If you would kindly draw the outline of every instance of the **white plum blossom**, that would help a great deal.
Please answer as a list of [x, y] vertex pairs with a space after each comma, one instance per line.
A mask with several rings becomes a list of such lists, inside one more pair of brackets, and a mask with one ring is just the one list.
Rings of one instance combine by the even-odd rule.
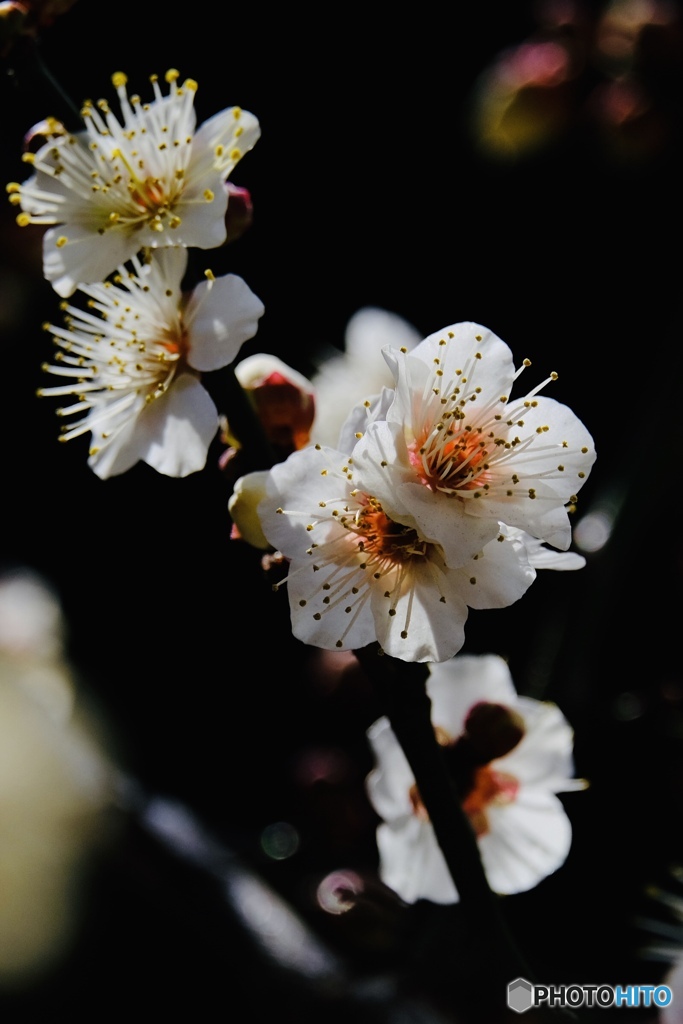
[[[572, 729], [556, 705], [517, 695], [506, 662], [498, 656], [492, 655], [461, 655], [445, 663], [431, 666], [426, 688], [432, 703], [432, 723], [477, 839], [485, 873], [492, 890], [503, 895], [526, 891], [557, 870], [565, 861], [571, 847], [572, 825], [557, 793], [585, 788], [585, 781], [574, 778]], [[414, 776], [387, 718], [380, 718], [367, 732], [377, 764], [366, 780], [369, 797], [382, 822], [377, 831], [381, 879], [408, 903], [423, 899], [444, 904], [458, 901], [459, 897], [416, 786]]]
[[163, 95], [156, 75], [150, 76], [155, 98], [150, 104], [126, 92], [127, 77], [121, 71], [111, 76], [120, 104], [120, 120], [105, 101], [86, 101], [81, 111], [86, 130], [73, 134], [52, 118], [47, 123], [47, 140], [37, 152], [24, 154], [36, 173], [23, 184], [9, 183], [10, 200], [21, 207], [18, 224], [54, 225], [45, 233], [43, 246], [44, 274], [59, 294], [67, 297], [81, 284], [102, 280], [141, 249], [174, 246], [212, 248], [226, 242], [225, 217], [228, 199], [225, 181], [241, 157], [252, 148], [261, 134], [257, 118], [235, 106], [210, 117], [197, 131], [194, 104], [197, 83], [190, 78], [179, 84], [179, 73], [173, 69], [165, 73], [170, 93]]
[[479, 324], [467, 322], [453, 325], [429, 336], [410, 353], [396, 349], [384, 350], [395, 376], [395, 394], [385, 416], [369, 423], [353, 454], [371, 493], [385, 493], [385, 514], [417, 529], [430, 540], [441, 544], [450, 566], [463, 566], [500, 533], [500, 522], [523, 531], [541, 541], [565, 551], [572, 540], [567, 508], [588, 476], [595, 457], [593, 441], [585, 427], [569, 408], [549, 398], [537, 397], [556, 373], [518, 398], [511, 398], [512, 387], [529, 360], [516, 372], [509, 347], [491, 331]]
[[65, 327], [46, 325], [58, 348], [56, 363], [43, 369], [64, 379], [64, 384], [41, 389], [41, 395], [74, 396], [74, 403], [57, 410], [60, 417], [77, 417], [62, 429], [61, 441], [91, 432], [89, 465], [101, 479], [124, 472], [141, 460], [167, 476], [182, 477], [204, 468], [210, 444], [219, 427], [218, 410], [201, 382], [201, 373], [225, 367], [235, 359], [243, 343], [255, 334], [264, 306], [240, 277], [231, 274], [215, 279], [210, 272], [187, 298], [180, 289], [188, 261], [185, 248], [160, 249], [144, 265], [134, 256], [130, 271], [122, 266], [114, 281], [82, 286], [81, 291], [90, 298], [86, 312], [64, 301]]
[[362, 475], [357, 475], [355, 457], [317, 445], [299, 451], [271, 469], [266, 480], [266, 495], [257, 508], [266, 539], [290, 561], [287, 584], [294, 635], [307, 644], [331, 650], [353, 650], [377, 641], [387, 654], [406, 661], [442, 661], [451, 657], [462, 647], [468, 608], [500, 608], [519, 600], [536, 576], [521, 535], [502, 531], [466, 564], [452, 568], [440, 544], [432, 542], [416, 529], [386, 515], [383, 496], [367, 491]]

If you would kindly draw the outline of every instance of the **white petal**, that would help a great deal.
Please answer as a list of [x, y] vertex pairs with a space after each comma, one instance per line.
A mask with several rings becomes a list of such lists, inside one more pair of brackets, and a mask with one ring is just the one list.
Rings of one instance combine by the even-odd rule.
[[210, 282], [202, 282], [194, 290], [185, 311], [190, 350], [187, 361], [196, 369], [203, 371], [216, 370], [229, 364], [235, 359], [243, 343], [256, 334], [259, 318], [264, 314], [264, 306], [242, 279], [236, 275], [230, 274]]
[[[321, 491], [321, 479], [330, 484], [328, 494], [346, 495], [352, 488], [341, 468], [347, 463], [345, 457], [332, 449], [310, 447], [294, 452], [285, 462], [276, 465], [270, 470], [266, 491], [266, 497], [258, 509], [264, 532], [272, 546], [282, 551], [288, 558], [305, 557], [312, 539], [324, 541], [326, 533], [333, 529], [341, 536], [344, 531], [335, 523], [315, 525], [315, 538], [305, 530], [308, 515], [313, 517], [320, 514], [320, 502], [326, 494]], [[277, 513], [278, 507], [297, 510], [297, 514], [292, 516]]]
[[[377, 639], [385, 653], [402, 660], [421, 662], [439, 662], [452, 657], [461, 649], [465, 639], [464, 631], [468, 608], [461, 592], [463, 583], [455, 571], [450, 571], [433, 551], [428, 557], [411, 559], [398, 600], [393, 586], [384, 579], [391, 598], [385, 597], [385, 585], [373, 587], [371, 598]], [[395, 615], [388, 614], [393, 607]]]
[[453, 740], [462, 734], [466, 717], [474, 704], [481, 701], [514, 705], [518, 698], [507, 663], [503, 658], [495, 654], [479, 655], [460, 655], [448, 661], [430, 666], [430, 675], [427, 682], [427, 690], [432, 702], [432, 722], [444, 729]]
[[[108, 232], [101, 236], [90, 226], [71, 223], [67, 226], [50, 228], [46, 231], [43, 241], [43, 268], [46, 279], [51, 282], [56, 292], [63, 297], [69, 297], [80, 284], [102, 281], [120, 265], [138, 252], [139, 243], [123, 232]], [[56, 243], [60, 238], [66, 238], [67, 242], [59, 247]]]
[[93, 430], [91, 440], [91, 450], [94, 454], [89, 457], [88, 464], [100, 479], [105, 479], [125, 472], [138, 462], [140, 458], [135, 437], [136, 423], [136, 414], [133, 413], [126, 423], [118, 429], [113, 438], [105, 444], [100, 432]]
[[433, 377], [437, 359], [443, 375], [439, 378], [442, 391], [447, 393], [460, 380], [464, 370], [468, 375], [468, 387], [474, 385], [481, 388], [480, 404], [486, 404], [509, 392], [514, 375], [514, 365], [509, 347], [489, 329], [471, 321], [449, 326], [429, 336], [408, 355], [401, 358], [396, 357], [397, 388], [397, 406], [393, 414], [398, 421], [403, 421], [412, 437], [420, 436], [426, 421], [436, 420], [440, 397], [424, 387]]
[[427, 899], [439, 904], [448, 904], [457, 902], [459, 898], [430, 823], [421, 821], [412, 815], [394, 825], [382, 824], [377, 830], [377, 842], [380, 858], [380, 874], [382, 881], [406, 901], [412, 903], [420, 899]]
[[519, 696], [515, 707], [524, 717], [527, 732], [516, 748], [496, 763], [501, 769], [512, 774], [524, 784], [544, 787], [549, 791], [559, 792], [583, 786], [578, 780], [574, 780], [573, 741], [574, 737], [572, 728], [556, 705]]
[[536, 571], [530, 564], [524, 548], [506, 539], [501, 542], [497, 539], [488, 543], [478, 557], [468, 566], [458, 570], [460, 574], [474, 581], [466, 595], [467, 602], [470, 607], [479, 609], [509, 607], [523, 596], [536, 578]]
[[130, 443], [138, 457], [162, 474], [174, 477], [183, 477], [202, 469], [205, 465], [209, 446], [217, 431], [219, 423], [217, 411], [212, 399], [197, 379], [189, 374], [183, 374], [175, 380], [166, 394], [148, 404], [136, 421], [135, 431]]
[[218, 247], [226, 241], [227, 230], [225, 221], [228, 203], [228, 197], [223, 185], [223, 175], [217, 171], [209, 171], [196, 187], [189, 181], [175, 210], [181, 222], [176, 228], [167, 230], [161, 235], [157, 236], [159, 245], [181, 245], [206, 249]]
[[[221, 175], [224, 182], [240, 158], [253, 147], [260, 136], [260, 127], [257, 118], [249, 112], [236, 107], [231, 107], [220, 112], [203, 122], [195, 134], [192, 147], [192, 154], [187, 171], [187, 179], [193, 183], [204, 176], [213, 169], [216, 162], [216, 147], [221, 146], [225, 150], [235, 150], [241, 154], [229, 160], [229, 153], [224, 154], [223, 162], [227, 165]], [[235, 132], [241, 130], [241, 134], [237, 138]]]
[[393, 399], [394, 394], [393, 389], [384, 386], [378, 395], [370, 395], [355, 405], [340, 428], [337, 446], [340, 451], [350, 454], [358, 442], [359, 436], [366, 432], [370, 424], [376, 420], [384, 420]]
[[415, 780], [411, 768], [387, 718], [383, 717], [374, 723], [367, 731], [367, 736], [375, 757], [376, 766], [367, 777], [366, 784], [368, 795], [375, 810], [384, 821], [390, 823], [413, 813], [409, 794]]
[[490, 806], [486, 810], [491, 830], [479, 839], [482, 862], [492, 889], [502, 894], [512, 894], [530, 889], [559, 868], [567, 858], [571, 846], [572, 832], [570, 821], [560, 801], [556, 796], [541, 789], [522, 787], [512, 805]]

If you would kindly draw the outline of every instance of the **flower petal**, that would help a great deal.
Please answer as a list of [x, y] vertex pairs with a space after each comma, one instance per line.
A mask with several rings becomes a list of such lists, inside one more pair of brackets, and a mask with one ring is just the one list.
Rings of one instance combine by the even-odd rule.
[[427, 899], [439, 904], [447, 904], [458, 902], [459, 898], [442, 853], [437, 843], [431, 823], [422, 821], [411, 815], [404, 820], [393, 824], [383, 824], [378, 827], [376, 836], [380, 859], [380, 876], [383, 882], [407, 902], [413, 903], [420, 899]]
[[160, 473], [174, 477], [183, 477], [202, 469], [205, 465], [209, 446], [217, 431], [219, 423], [217, 411], [212, 399], [198, 380], [189, 374], [182, 374], [173, 383], [168, 392], [148, 404], [135, 421], [135, 427], [129, 442], [131, 450]]
[[265, 313], [263, 304], [239, 276], [230, 274], [215, 280], [202, 282], [194, 290], [185, 310], [185, 319], [188, 331], [189, 348], [188, 361], [196, 370], [211, 371], [226, 366], [234, 360], [244, 342], [256, 334], [259, 318]]
[[69, 297], [81, 283], [104, 280], [114, 269], [134, 255], [138, 248], [138, 243], [122, 232], [108, 234], [106, 245], [102, 238], [91, 226], [72, 222], [66, 227], [56, 227], [47, 229], [43, 241], [43, 263], [44, 275], [61, 297]]
[[489, 832], [479, 838], [482, 860], [491, 889], [503, 895], [527, 891], [562, 866], [569, 853], [572, 837], [571, 823], [559, 798], [541, 788], [522, 787], [513, 803], [502, 806], [489, 806], [486, 811], [490, 826]]
[[475, 655], [460, 654], [450, 660], [430, 666], [430, 673], [427, 683], [427, 691], [432, 703], [432, 721], [454, 739], [462, 734], [466, 717], [474, 704], [480, 701], [513, 705], [518, 698], [507, 663], [503, 658], [495, 654]]

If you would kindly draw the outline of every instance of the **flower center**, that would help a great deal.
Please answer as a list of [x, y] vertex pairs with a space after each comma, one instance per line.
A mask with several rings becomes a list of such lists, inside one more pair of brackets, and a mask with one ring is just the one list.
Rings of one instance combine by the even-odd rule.
[[482, 439], [482, 429], [467, 426], [464, 430], [458, 430], [455, 424], [444, 417], [430, 432], [409, 445], [409, 458], [422, 483], [434, 490], [453, 494], [463, 490], [488, 489], [490, 477], [488, 459], [489, 454], [487, 442]]
[[427, 543], [419, 537], [414, 529], [391, 520], [384, 512], [380, 503], [374, 498], [369, 498], [367, 506], [357, 512], [353, 523], [346, 523], [347, 528], [353, 530], [359, 537], [358, 546], [360, 552], [370, 557], [395, 564], [404, 563], [415, 557], [426, 557]]
[[477, 837], [486, 834], [489, 830], [489, 823], [486, 809], [493, 805], [503, 805], [513, 803], [519, 789], [519, 781], [511, 774], [495, 770], [488, 765], [475, 769], [473, 787], [463, 801], [463, 808], [468, 817]]

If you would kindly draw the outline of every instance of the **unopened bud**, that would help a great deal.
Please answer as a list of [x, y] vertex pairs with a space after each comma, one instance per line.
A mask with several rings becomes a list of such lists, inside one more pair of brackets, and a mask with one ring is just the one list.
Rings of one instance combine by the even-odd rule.
[[26, 133], [23, 140], [23, 149], [24, 153], [35, 153], [45, 145], [50, 139], [56, 135], [62, 135], [66, 134], [66, 130], [61, 122], [53, 118], [48, 118], [33, 125]]
[[259, 503], [265, 496], [268, 471], [259, 471], [247, 474], [237, 480], [228, 505], [229, 511], [233, 521], [231, 539], [241, 539], [262, 550], [268, 550], [270, 546], [263, 533], [257, 511]]
[[284, 457], [308, 445], [315, 411], [314, 392], [311, 384], [305, 377], [274, 356], [263, 354], [256, 354], [240, 362], [235, 368], [236, 377], [249, 396], [269, 442]]

